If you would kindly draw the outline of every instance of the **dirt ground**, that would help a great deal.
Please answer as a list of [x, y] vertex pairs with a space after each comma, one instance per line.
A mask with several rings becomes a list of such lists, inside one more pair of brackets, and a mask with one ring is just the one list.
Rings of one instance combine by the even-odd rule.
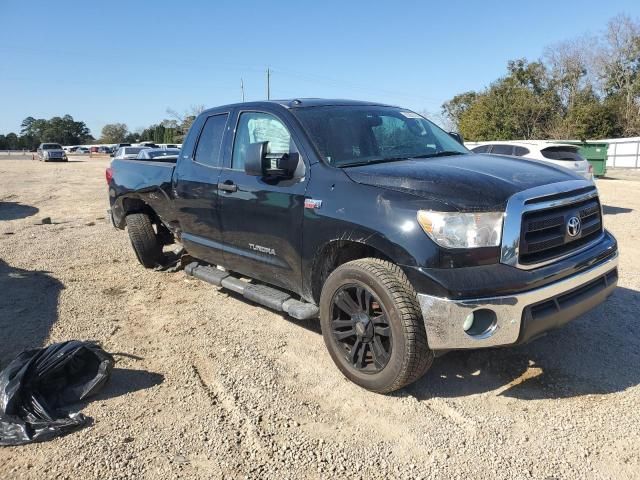
[[[605, 207], [605, 224], [617, 237], [621, 247], [620, 286], [606, 304], [568, 326], [524, 347], [452, 353], [438, 359], [427, 375], [411, 387], [387, 396], [370, 393], [348, 382], [331, 363], [316, 321], [299, 322], [255, 305], [180, 273], [163, 273], [146, 270], [137, 263], [126, 234], [104, 222], [108, 205], [104, 172], [109, 160], [74, 157], [67, 165], [0, 158], [0, 366], [4, 366], [21, 349], [69, 339], [97, 339], [118, 361], [109, 386], [82, 410], [94, 420], [92, 426], [43, 444], [0, 448], [0, 478], [164, 479], [181, 478], [284, 478], [603, 479], [640, 479], [640, 246], [640, 175], [619, 172], [598, 182]], [[39, 225], [43, 217], [51, 217], [52, 224]]]

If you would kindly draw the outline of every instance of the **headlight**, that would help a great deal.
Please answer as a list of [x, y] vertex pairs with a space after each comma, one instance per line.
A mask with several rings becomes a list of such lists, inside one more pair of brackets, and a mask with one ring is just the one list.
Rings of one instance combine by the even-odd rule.
[[440, 212], [421, 210], [417, 212], [417, 219], [425, 233], [440, 246], [448, 248], [473, 248], [499, 246], [501, 241], [503, 218], [504, 214], [499, 212], [462, 213], [456, 212]]

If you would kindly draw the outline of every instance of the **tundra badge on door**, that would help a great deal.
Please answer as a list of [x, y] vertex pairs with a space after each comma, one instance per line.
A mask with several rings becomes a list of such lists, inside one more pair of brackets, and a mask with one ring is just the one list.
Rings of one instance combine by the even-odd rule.
[[276, 251], [272, 248], [262, 246], [251, 243], [249, 243], [249, 248], [253, 250], [258, 251], [262, 253], [266, 253], [270, 255], [276, 256]]

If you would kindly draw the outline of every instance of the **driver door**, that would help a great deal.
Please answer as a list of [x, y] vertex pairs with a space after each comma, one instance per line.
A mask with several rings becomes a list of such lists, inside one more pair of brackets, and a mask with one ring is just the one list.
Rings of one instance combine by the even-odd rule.
[[299, 291], [301, 283], [301, 261], [302, 225], [304, 210], [304, 199], [307, 183], [303, 158], [293, 179], [282, 179], [247, 175], [244, 170], [244, 164], [249, 144], [268, 141], [267, 151], [271, 153], [289, 153], [298, 152], [291, 131], [282, 119], [271, 113], [256, 111], [240, 111], [238, 114], [230, 162], [221, 172], [218, 182], [220, 207], [219, 211], [224, 249], [224, 265], [231, 270], [294, 291]]

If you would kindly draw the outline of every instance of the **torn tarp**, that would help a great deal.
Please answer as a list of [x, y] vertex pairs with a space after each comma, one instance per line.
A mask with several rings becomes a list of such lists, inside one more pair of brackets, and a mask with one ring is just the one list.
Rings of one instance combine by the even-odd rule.
[[87, 424], [88, 420], [82, 413], [70, 414], [61, 409], [95, 394], [102, 388], [109, 377], [114, 364], [113, 357], [93, 342], [69, 341], [51, 345], [45, 348], [24, 351], [0, 372], [0, 445], [17, 445], [51, 439]]

